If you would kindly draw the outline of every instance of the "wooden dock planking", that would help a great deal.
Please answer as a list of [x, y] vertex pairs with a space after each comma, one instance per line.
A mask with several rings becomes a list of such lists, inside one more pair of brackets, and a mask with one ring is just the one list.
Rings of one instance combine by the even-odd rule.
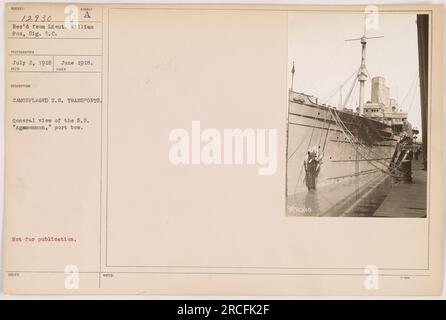
[[412, 175], [413, 177], [413, 183], [407, 183], [401, 182], [393, 186], [386, 198], [380, 206], [375, 212], [373, 216], [378, 217], [426, 217], [427, 207], [427, 171], [422, 170], [422, 161], [413, 161]]

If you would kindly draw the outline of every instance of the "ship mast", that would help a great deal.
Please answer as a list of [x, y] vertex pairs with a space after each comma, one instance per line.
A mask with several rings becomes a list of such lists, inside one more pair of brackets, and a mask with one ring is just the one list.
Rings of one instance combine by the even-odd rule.
[[357, 79], [360, 85], [359, 98], [359, 115], [363, 115], [364, 111], [365, 84], [367, 80], [368, 76], [366, 65], [366, 50], [367, 40], [370, 39], [381, 38], [384, 36], [366, 37], [366, 24], [364, 24], [364, 35], [360, 38], [344, 40], [347, 41], [356, 41], [360, 40], [361, 46], [362, 47], [361, 54], [361, 64], [357, 75]]
[[360, 38], [362, 48], [361, 57], [361, 65], [358, 74], [358, 80], [360, 85], [359, 94], [359, 115], [363, 115], [364, 102], [365, 84], [366, 80], [367, 82], [367, 73], [365, 61], [366, 59], [366, 49], [367, 39], [364, 34], [364, 36]]

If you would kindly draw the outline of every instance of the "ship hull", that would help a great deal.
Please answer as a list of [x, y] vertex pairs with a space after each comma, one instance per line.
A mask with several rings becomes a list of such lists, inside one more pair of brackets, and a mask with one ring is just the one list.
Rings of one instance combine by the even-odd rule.
[[[287, 215], [338, 215], [343, 214], [340, 210], [350, 210], [356, 200], [387, 181], [388, 176], [385, 172], [383, 164], [390, 162], [396, 146], [397, 140], [388, 125], [350, 112], [341, 111], [322, 105], [307, 95], [290, 92], [288, 116], [287, 149], [287, 183], [286, 187], [287, 203]], [[316, 180], [316, 190], [308, 190], [305, 181], [304, 159], [309, 149], [316, 147], [322, 156], [321, 168]], [[338, 125], [341, 119], [345, 127]]]

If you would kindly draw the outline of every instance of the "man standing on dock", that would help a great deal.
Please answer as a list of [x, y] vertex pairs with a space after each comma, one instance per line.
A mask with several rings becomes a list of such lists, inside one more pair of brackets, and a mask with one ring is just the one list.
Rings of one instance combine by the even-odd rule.
[[411, 183], [412, 181], [412, 172], [413, 146], [413, 142], [411, 137], [404, 132], [401, 139], [397, 146], [397, 151], [399, 151], [399, 155], [397, 159], [396, 165], [401, 167], [403, 181]]

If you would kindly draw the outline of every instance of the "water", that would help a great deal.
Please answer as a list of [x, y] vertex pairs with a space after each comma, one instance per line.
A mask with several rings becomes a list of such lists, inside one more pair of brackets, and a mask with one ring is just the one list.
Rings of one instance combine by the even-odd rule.
[[[336, 216], [359, 217], [371, 217], [383, 202], [395, 182], [389, 177], [379, 172], [374, 178], [368, 177], [359, 177], [357, 182], [351, 181], [344, 183], [338, 183], [315, 190], [307, 191], [287, 197], [287, 216]], [[359, 179], [363, 179], [360, 184]]]

